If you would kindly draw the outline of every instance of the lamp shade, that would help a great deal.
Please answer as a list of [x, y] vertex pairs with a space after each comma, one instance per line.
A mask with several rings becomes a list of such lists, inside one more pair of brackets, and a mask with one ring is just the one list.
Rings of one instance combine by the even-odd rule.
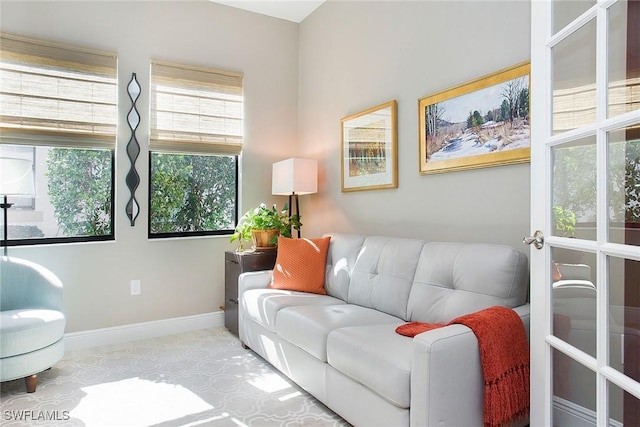
[[287, 195], [296, 194], [301, 195], [317, 193], [317, 160], [296, 158], [290, 158], [273, 164], [272, 175], [272, 195]]
[[3, 157], [0, 157], [0, 195], [5, 196], [29, 196], [35, 194], [35, 187], [33, 170], [31, 161], [23, 159]]

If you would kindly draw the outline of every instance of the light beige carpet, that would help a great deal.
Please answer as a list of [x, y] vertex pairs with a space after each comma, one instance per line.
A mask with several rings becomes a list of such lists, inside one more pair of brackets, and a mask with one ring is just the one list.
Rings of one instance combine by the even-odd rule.
[[238, 339], [222, 327], [112, 346], [107, 346], [68, 353], [66, 357], [51, 369], [41, 374], [36, 393], [26, 394], [23, 380], [1, 383], [0, 388], [0, 423], [3, 427], [18, 426], [107, 426], [111, 427], [146, 426], [350, 426], [346, 422], [281, 374], [253, 352], [243, 349]]

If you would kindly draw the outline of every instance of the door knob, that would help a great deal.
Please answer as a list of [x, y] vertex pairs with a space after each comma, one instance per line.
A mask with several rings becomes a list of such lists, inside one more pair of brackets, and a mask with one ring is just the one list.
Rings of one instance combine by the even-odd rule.
[[523, 243], [527, 245], [529, 245], [533, 244], [536, 249], [542, 249], [542, 248], [544, 244], [544, 238], [543, 234], [540, 230], [536, 230], [533, 236], [525, 237], [523, 239]]

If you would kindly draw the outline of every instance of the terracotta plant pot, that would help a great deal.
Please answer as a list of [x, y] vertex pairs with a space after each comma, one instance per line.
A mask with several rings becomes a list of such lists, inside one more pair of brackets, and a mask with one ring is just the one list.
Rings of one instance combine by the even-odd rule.
[[268, 230], [252, 230], [252, 237], [255, 250], [256, 249], [271, 249], [276, 247], [276, 243], [271, 243], [273, 237], [279, 235], [279, 229], [270, 229]]

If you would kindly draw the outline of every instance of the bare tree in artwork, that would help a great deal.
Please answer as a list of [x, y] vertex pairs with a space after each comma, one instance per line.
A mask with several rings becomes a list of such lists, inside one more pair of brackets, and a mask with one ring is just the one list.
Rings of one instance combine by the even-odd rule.
[[442, 103], [435, 103], [427, 106], [426, 105], [425, 112], [426, 134], [427, 154], [437, 150], [436, 146], [438, 125], [446, 111], [446, 109]]
[[436, 103], [427, 106], [425, 110], [426, 120], [426, 136], [436, 136], [438, 121], [442, 119], [442, 117], [446, 111], [445, 107], [440, 103]]
[[509, 116], [503, 119], [511, 121], [514, 119], [519, 117], [520, 107], [521, 93], [526, 87], [525, 85], [528, 80], [524, 77], [520, 77], [506, 82], [503, 87], [502, 95], [508, 103], [508, 112]]

